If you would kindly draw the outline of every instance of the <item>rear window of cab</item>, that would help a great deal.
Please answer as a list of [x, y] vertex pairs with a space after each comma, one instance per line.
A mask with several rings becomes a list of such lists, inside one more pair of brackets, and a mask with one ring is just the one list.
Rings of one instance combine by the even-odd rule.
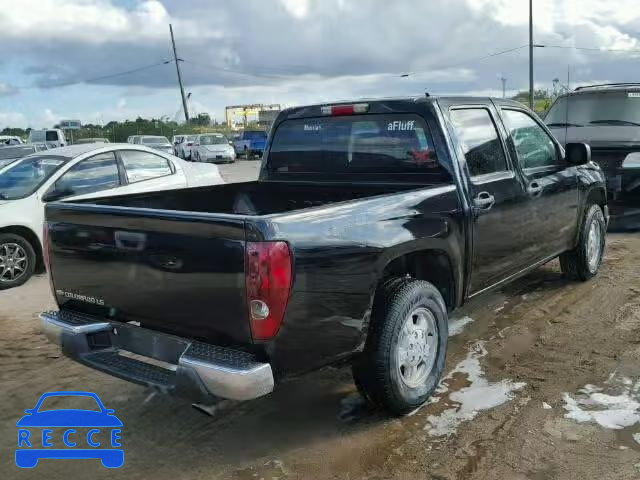
[[335, 174], [362, 173], [400, 173], [424, 173], [450, 176], [438, 160], [431, 133], [424, 119], [415, 114], [403, 114], [385, 115], [370, 114], [362, 115], [297, 119], [288, 120], [279, 125], [274, 134], [269, 154], [267, 166], [269, 171], [277, 174], [298, 173], [331, 173]]

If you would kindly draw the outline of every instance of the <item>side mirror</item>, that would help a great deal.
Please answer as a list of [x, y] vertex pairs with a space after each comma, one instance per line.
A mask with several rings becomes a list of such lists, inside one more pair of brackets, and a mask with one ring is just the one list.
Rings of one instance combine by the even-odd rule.
[[567, 143], [565, 150], [565, 158], [568, 164], [573, 165], [584, 165], [591, 162], [591, 149], [589, 145], [584, 143]]
[[66, 188], [59, 189], [54, 186], [54, 187], [42, 196], [42, 201], [47, 202], [55, 201], [63, 198], [71, 195], [74, 193], [70, 189]]

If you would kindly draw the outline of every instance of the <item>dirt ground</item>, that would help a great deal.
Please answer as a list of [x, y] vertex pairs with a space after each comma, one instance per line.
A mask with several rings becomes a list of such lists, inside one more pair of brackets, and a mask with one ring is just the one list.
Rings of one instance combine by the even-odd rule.
[[[144, 389], [68, 361], [39, 333], [38, 312], [52, 306], [47, 278], [40, 275], [21, 287], [0, 294], [0, 479], [46, 478], [50, 480], [93, 479], [319, 479], [640, 479], [640, 235], [610, 235], [607, 256], [599, 277], [581, 285], [563, 280], [554, 262], [507, 287], [473, 302], [457, 313], [454, 322], [461, 333], [451, 338], [447, 367], [448, 374], [433, 400], [411, 416], [396, 419], [364, 406], [357, 395], [347, 368], [328, 368], [280, 386], [275, 393], [250, 403], [221, 405], [212, 418], [181, 400], [155, 395]], [[18, 469], [13, 462], [18, 433], [15, 424], [26, 408], [32, 408], [42, 393], [57, 390], [95, 391], [123, 422], [124, 467], [116, 471], [103, 468], [98, 460], [41, 460], [35, 469]]]

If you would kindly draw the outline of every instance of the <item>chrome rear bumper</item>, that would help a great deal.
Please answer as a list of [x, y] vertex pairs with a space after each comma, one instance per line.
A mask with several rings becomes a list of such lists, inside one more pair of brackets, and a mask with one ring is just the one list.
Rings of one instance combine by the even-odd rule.
[[271, 364], [257, 361], [252, 354], [242, 351], [208, 344], [131, 325], [73, 312], [43, 312], [40, 316], [43, 333], [53, 342], [60, 345], [65, 355], [83, 364], [124, 379], [201, 401], [214, 397], [238, 400], [250, 400], [270, 393], [275, 388]]

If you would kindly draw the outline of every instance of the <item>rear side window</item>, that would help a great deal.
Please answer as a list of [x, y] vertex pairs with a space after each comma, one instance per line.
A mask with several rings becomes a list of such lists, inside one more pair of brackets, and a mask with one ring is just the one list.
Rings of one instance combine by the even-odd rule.
[[275, 131], [269, 155], [268, 170], [279, 173], [431, 173], [442, 174], [449, 178], [449, 173], [438, 161], [431, 134], [426, 123], [421, 117], [411, 114], [397, 114], [393, 115], [366, 115], [288, 120], [282, 123]]
[[160, 156], [147, 152], [127, 150], [119, 152], [121, 158], [124, 165], [129, 183], [133, 183], [169, 175], [173, 173], [168, 161]]
[[46, 134], [46, 141], [54, 141], [54, 142], [59, 140], [58, 136], [58, 132], [54, 131], [47, 131]]
[[487, 109], [481, 108], [472, 108], [468, 109], [455, 109], [450, 112], [450, 116], [454, 129], [463, 149], [469, 170], [471, 176], [479, 176], [508, 170], [506, 156], [495, 125]]
[[96, 155], [97, 156], [84, 160], [72, 167], [65, 173], [61, 177], [56, 183], [56, 190], [63, 191], [69, 196], [90, 193], [117, 187], [120, 185], [119, 175], [116, 161], [113, 152]]

